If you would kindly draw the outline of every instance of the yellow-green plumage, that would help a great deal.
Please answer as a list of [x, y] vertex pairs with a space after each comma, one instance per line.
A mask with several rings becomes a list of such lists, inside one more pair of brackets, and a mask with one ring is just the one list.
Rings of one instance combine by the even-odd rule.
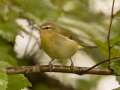
[[62, 59], [67, 59], [74, 55], [75, 53], [80, 47], [77, 42], [76, 42], [73, 40], [69, 39], [69, 38], [62, 35], [58, 33], [51, 30], [42, 30], [40, 31], [41, 39], [41, 46], [44, 51], [53, 59], [64, 60]]

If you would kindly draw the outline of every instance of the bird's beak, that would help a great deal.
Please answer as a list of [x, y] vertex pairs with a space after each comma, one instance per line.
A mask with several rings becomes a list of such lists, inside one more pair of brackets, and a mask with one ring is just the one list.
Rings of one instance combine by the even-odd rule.
[[34, 29], [38, 31], [42, 30], [41, 29], [41, 26], [39, 25], [34, 25]]

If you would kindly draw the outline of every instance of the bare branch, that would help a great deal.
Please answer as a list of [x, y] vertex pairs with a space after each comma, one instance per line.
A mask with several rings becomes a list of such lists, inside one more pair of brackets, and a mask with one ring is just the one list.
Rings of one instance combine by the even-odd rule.
[[[71, 70], [71, 66], [56, 65], [53, 65], [51, 70], [51, 67], [48, 65], [40, 65], [28, 66], [14, 67], [8, 67], [7, 69], [7, 73], [10, 74], [22, 74], [33, 73], [37, 73], [50, 72], [54, 72], [65, 73], [69, 73], [81, 75], [88, 74], [103, 75], [113, 75], [113, 72], [110, 70], [106, 69], [102, 70], [98, 68], [94, 68], [97, 67], [99, 65], [100, 65], [109, 61], [109, 59], [105, 59], [107, 60], [104, 60], [95, 65], [94, 65], [91, 67], [78, 67], [74, 66]], [[120, 57], [113, 57], [115, 58], [111, 58], [111, 60], [119, 60]]]
[[[81, 75], [82, 73], [89, 69], [89, 67], [73, 67], [71, 70], [71, 66], [65, 66], [57, 65], [53, 65], [52, 69], [48, 66], [50, 65], [36, 65], [34, 66], [28, 66], [14, 67], [8, 67], [7, 69], [7, 73], [10, 74], [22, 74], [33, 73], [37, 73], [50, 72], [54, 72], [65, 73], [69, 73]], [[113, 74], [110, 70], [106, 69], [102, 70], [98, 68], [95, 68], [91, 70], [85, 73], [85, 74], [89, 74], [102, 75], [112, 75]]]

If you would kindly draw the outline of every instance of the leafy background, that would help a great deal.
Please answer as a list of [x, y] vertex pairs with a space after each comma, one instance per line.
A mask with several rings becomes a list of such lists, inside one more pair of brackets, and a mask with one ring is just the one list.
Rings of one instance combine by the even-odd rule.
[[[9, 66], [34, 65], [33, 64], [32, 60], [35, 58], [33, 57], [19, 59], [14, 51], [14, 49], [15, 39], [21, 29], [16, 22], [16, 20], [20, 18], [24, 18], [28, 19], [33, 22], [39, 24], [46, 21], [54, 21], [58, 25], [63, 28], [65, 28], [62, 30], [67, 30], [73, 33], [73, 37], [75, 37], [80, 44], [87, 45], [93, 45], [97, 46], [97, 48], [91, 49], [92, 48], [87, 48], [83, 50], [93, 61], [97, 63], [98, 62], [107, 58], [108, 57], [107, 42], [106, 40], [108, 29], [110, 17], [109, 19], [109, 14], [106, 15], [104, 12], [95, 12], [95, 9], [91, 7], [93, 3], [94, 2], [90, 3], [91, 0], [38, 0], [0, 0], [0, 52], [0, 90], [20, 90], [26, 87], [28, 87], [32, 90], [89, 90], [96, 90], [96, 89], [98, 82], [103, 76], [90, 76], [91, 78], [87, 80], [78, 78], [75, 83], [75, 87], [72, 87], [72, 85], [65, 85], [58, 80], [54, 78], [52, 78], [46, 74], [38, 74], [22, 75], [24, 74], [16, 75], [8, 75], [6, 72], [5, 68]], [[111, 35], [111, 40], [110, 38], [111, 43], [114, 47], [112, 49], [112, 57], [120, 56], [119, 44], [120, 38], [120, 20], [119, 19], [120, 13], [119, 9], [115, 14], [115, 17], [113, 23]], [[112, 62], [111, 66], [115, 73], [119, 75], [120, 73], [120, 67], [119, 63], [120, 61], [116, 61]], [[102, 65], [101, 68], [105, 69], [107, 65]], [[116, 77], [119, 83], [120, 81], [120, 80], [118, 76]], [[118, 90], [120, 89], [115, 89]]]

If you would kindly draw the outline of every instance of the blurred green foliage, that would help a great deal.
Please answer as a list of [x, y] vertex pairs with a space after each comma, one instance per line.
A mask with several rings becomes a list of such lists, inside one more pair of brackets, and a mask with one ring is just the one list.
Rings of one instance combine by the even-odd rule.
[[[53, 21], [59, 25], [60, 26], [74, 33], [74, 37], [81, 42], [87, 45], [94, 45], [98, 48], [94, 49], [87, 48], [84, 51], [96, 62], [98, 62], [102, 60], [107, 58], [108, 56], [107, 40], [106, 40], [109, 23], [105, 21], [109, 20], [108, 16], [101, 12], [94, 13], [96, 12], [90, 8], [90, 5], [89, 0], [37, 0], [0, 0], [0, 52], [0, 90], [21, 90], [22, 88], [31, 86], [30, 83], [24, 75], [7, 75], [5, 70], [5, 67], [10, 66], [18, 66], [18, 62], [19, 62], [14, 51], [13, 50], [13, 46], [15, 42], [15, 38], [17, 34], [20, 30], [21, 29], [17, 26], [16, 19], [21, 18], [28, 18], [33, 21], [33, 22], [38, 24], [43, 22], [46, 21]], [[114, 19], [115, 22], [113, 23], [111, 35], [111, 39], [110, 39], [112, 47], [112, 52], [111, 50], [112, 57], [115, 57], [120, 55], [119, 45], [120, 39], [120, 19], [120, 11], [118, 11], [115, 16]], [[78, 80], [80, 81], [75, 83], [77, 83], [77, 90], [89, 90], [93, 90], [92, 88], [97, 85], [98, 79], [97, 77], [94, 81], [92, 77], [89, 81], [85, 80]], [[120, 68], [119, 61], [114, 61], [111, 65], [115, 73], [118, 74], [120, 73]], [[36, 90], [51, 90], [48, 87], [43, 84], [39, 83], [38, 84], [35, 89]], [[84, 34], [86, 35], [82, 35], [81, 32]]]
[[87, 90], [89, 87], [89, 90], [96, 90], [97, 88], [98, 80], [99, 82], [100, 78], [99, 76], [95, 76], [93, 77], [95, 78], [91, 77], [92, 81], [91, 83], [91, 80], [83, 80], [85, 79], [81, 80], [83, 79], [78, 79], [77, 83], [76, 81], [77, 85], [77, 90]]
[[6, 72], [5, 67], [8, 66], [8, 63], [6, 63], [2, 61], [0, 61], [0, 81], [1, 85], [0, 83], [0, 89], [2, 90], [6, 90], [8, 81], [8, 77]]
[[28, 79], [23, 76], [25, 75], [20, 74], [18, 75], [9, 75], [8, 78], [8, 85], [6, 90], [20, 90], [28, 86], [31, 86], [31, 83], [27, 80]]
[[120, 88], [115, 88], [117, 89], [112, 89], [115, 90], [120, 90]]

